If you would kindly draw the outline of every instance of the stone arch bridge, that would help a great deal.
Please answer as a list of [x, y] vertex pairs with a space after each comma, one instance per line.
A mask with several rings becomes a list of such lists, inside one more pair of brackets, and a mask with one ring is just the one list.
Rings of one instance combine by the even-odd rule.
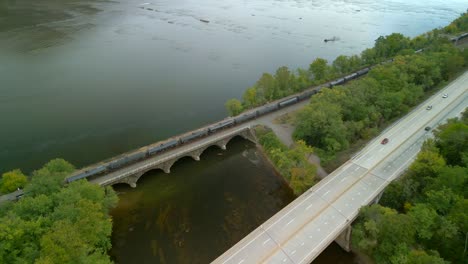
[[198, 162], [202, 153], [208, 148], [212, 146], [217, 146], [221, 149], [225, 150], [228, 142], [234, 137], [239, 136], [256, 144], [256, 139], [254, 134], [249, 126], [244, 126], [239, 128], [240, 127], [231, 128], [207, 137], [183, 145], [171, 150], [150, 157], [146, 159], [103, 175], [94, 178], [89, 181], [104, 186], [112, 185], [120, 183], [124, 183], [128, 184], [132, 187], [136, 187], [136, 183], [142, 175], [151, 170], [160, 169], [167, 173], [170, 173], [170, 169], [176, 161], [184, 157], [191, 157]]

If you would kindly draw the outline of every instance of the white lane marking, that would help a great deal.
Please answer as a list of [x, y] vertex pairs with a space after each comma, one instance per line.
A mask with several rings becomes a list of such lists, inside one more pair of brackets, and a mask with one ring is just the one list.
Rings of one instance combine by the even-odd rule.
[[358, 167], [353, 171], [358, 171], [359, 169], [359, 167]]
[[330, 194], [330, 190], [326, 192], [323, 196], [326, 196], [329, 192]]
[[287, 258], [285, 258], [284, 257], [283, 262], [286, 262], [287, 260]]
[[264, 245], [272, 239], [269, 238], [263, 242], [263, 246]]
[[383, 148], [382, 148], [378, 151], [381, 152], [385, 149]]
[[295, 219], [293, 217], [293, 219], [289, 221], [286, 225], [287, 226], [292, 223]]
[[344, 178], [339, 182], [344, 182], [342, 181], [346, 180], [346, 177]]
[[291, 255], [294, 255], [296, 252], [296, 250], [293, 250], [291, 253]]
[[303, 242], [302, 241], [301, 246], [304, 246], [305, 243]]
[[306, 211], [310, 209], [309, 208], [313, 205], [311, 203], [310, 205], [306, 207]]
[[319, 228], [317, 228], [317, 230], [319, 233], [321, 229]]
[[314, 238], [310, 235], [308, 236], [310, 240], [311, 239]]
[[325, 225], [328, 225], [328, 222], [324, 222]]
[[245, 260], [246, 259], [243, 259], [237, 263], [240, 264], [244, 262]]

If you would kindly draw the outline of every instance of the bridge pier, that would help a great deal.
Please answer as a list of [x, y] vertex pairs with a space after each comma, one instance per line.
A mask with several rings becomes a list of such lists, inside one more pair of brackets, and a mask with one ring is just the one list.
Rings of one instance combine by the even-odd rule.
[[350, 223], [346, 228], [335, 240], [336, 243], [343, 249], [347, 252], [350, 252], [351, 248], [351, 232], [352, 228]]
[[378, 204], [383, 194], [383, 190], [379, 195], [378, 194], [372, 202], [372, 204]]
[[125, 178], [119, 181], [121, 183], [125, 183], [129, 185], [130, 187], [135, 188], [136, 188], [137, 185], [136, 184], [138, 180], [145, 172], [140, 172]]
[[171, 160], [164, 162], [160, 164], [158, 164], [158, 168], [162, 169], [166, 174], [167, 172], [167, 174], [171, 172], [170, 170], [172, 166], [175, 162], [177, 160]]

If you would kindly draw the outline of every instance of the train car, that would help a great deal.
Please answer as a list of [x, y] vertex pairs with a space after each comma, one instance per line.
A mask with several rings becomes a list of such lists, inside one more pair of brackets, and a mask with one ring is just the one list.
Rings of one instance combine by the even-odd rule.
[[337, 81], [333, 81], [329, 83], [328, 86], [330, 88], [334, 87], [334, 86], [338, 85], [338, 82]]
[[382, 64], [386, 64], [391, 63], [395, 60], [392, 58], [391, 58], [387, 60], [381, 63]]
[[122, 167], [128, 164], [136, 161], [143, 158], [147, 155], [147, 152], [145, 151], [140, 151], [138, 152], [129, 154], [122, 157], [109, 163], [108, 169], [114, 169]]
[[107, 167], [106, 165], [101, 165], [97, 167], [83, 172], [73, 176], [66, 178], [67, 183], [89, 177], [100, 173], [106, 171]]
[[319, 87], [317, 90], [309, 90], [304, 92], [298, 96], [297, 95], [298, 100], [304, 100], [309, 98], [318, 92], [316, 91], [320, 89]]
[[128, 155], [127, 158], [127, 163], [129, 163], [134, 162], [143, 158], [146, 157], [146, 151], [138, 151], [140, 152], [133, 153]]
[[189, 135], [184, 136], [180, 138], [181, 143], [184, 143], [192, 141], [198, 138], [200, 138], [207, 135], [208, 131], [206, 130], [201, 130], [203, 131], [198, 131], [194, 132]]
[[297, 97], [290, 98], [286, 100], [279, 102], [278, 105], [280, 108], [283, 107], [296, 103], [298, 101], [298, 97], [296, 96]]
[[163, 148], [162, 151], [165, 150], [175, 147], [179, 144], [179, 141], [175, 139], [174, 140], [161, 144], [162, 148]]
[[160, 144], [160, 145], [148, 148], [148, 155], [153, 155], [153, 154], [161, 152], [166, 151], [166, 150], [176, 146], [179, 143], [178, 140], [173, 140], [168, 142]]
[[249, 113], [239, 116], [235, 118], [234, 119], [235, 123], [238, 124], [245, 122], [252, 119], [256, 118], [257, 114], [256, 112], [253, 112]]
[[423, 49], [419, 49], [414, 52], [415, 54], [420, 53], [424, 50]]
[[152, 147], [149, 147], [148, 150], [148, 155], [151, 155], [156, 153], [161, 152], [166, 149], [165, 148], [162, 143], [161, 145], [160, 143], [160, 145]]
[[358, 77], [358, 74], [357, 73], [353, 73], [344, 77], [345, 81], [349, 81], [354, 79]]
[[362, 69], [356, 72], [358, 76], [361, 76], [368, 73], [370, 70], [370, 68], [366, 68]]
[[228, 127], [234, 124], [234, 119], [231, 119], [224, 121], [214, 125], [208, 128], [209, 133], [212, 133], [224, 128]]
[[262, 108], [258, 110], [259, 114], [262, 115], [269, 113], [278, 109], [278, 104], [269, 104], [271, 105], [266, 105], [262, 107]]
[[341, 85], [341, 84], [345, 83], [345, 79], [344, 78], [340, 78], [340, 79], [333, 81], [330, 83], [331, 87], [333, 87], [337, 85]]
[[468, 33], [465, 33], [461, 34], [460, 37], [459, 35], [457, 40], [460, 40], [468, 37]]

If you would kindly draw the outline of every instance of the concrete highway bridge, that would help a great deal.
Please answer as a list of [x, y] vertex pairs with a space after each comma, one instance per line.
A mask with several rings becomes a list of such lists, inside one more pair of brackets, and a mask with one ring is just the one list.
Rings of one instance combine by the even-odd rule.
[[[417, 155], [424, 141], [433, 135], [430, 130], [447, 119], [458, 116], [468, 105], [468, 71], [460, 77], [386, 130], [351, 159], [280, 211], [219, 257], [212, 263], [221, 264], [290, 263], [310, 263], [331, 243], [335, 240], [345, 249], [349, 250], [351, 230], [350, 226], [357, 216], [361, 207], [378, 201], [385, 187], [408, 167]], [[380, 142], [385, 138], [389, 140], [385, 145]], [[428, 132], [425, 127], [430, 127]], [[447, 98], [442, 94], [448, 94]]]

